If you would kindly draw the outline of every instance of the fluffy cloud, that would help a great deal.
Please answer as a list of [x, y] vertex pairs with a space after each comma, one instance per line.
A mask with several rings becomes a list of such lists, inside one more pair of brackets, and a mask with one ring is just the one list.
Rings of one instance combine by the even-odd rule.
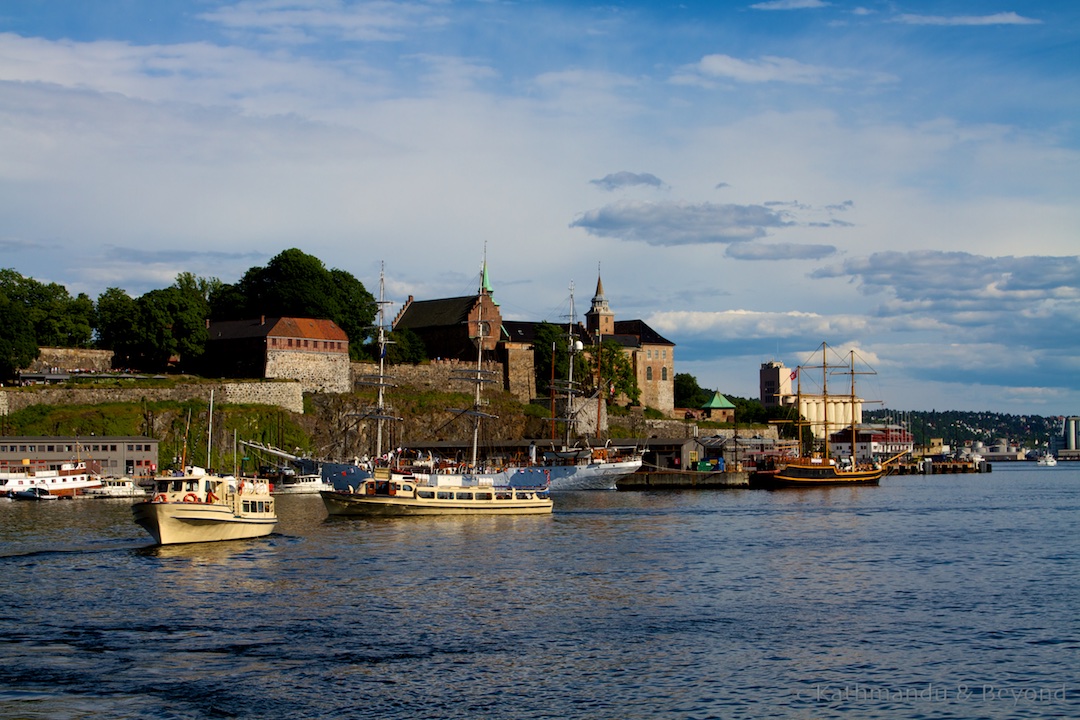
[[609, 174], [602, 178], [598, 179], [590, 180], [590, 183], [609, 191], [624, 187], [642, 185], [654, 187], [658, 188], [663, 187], [663, 182], [657, 177], [650, 173], [634, 173], [626, 171], [620, 171], [620, 172]]
[[958, 26], [1018, 25], [1041, 24], [1041, 20], [1023, 17], [1014, 12], [1003, 12], [990, 15], [980, 16], [934, 16], [911, 14], [902, 14], [894, 18], [894, 22], [917, 25]]
[[651, 245], [662, 246], [742, 242], [765, 236], [767, 229], [787, 226], [792, 223], [784, 220], [782, 214], [761, 205], [748, 205], [672, 202], [635, 202], [627, 201], [612, 204], [583, 213], [569, 226], [582, 228], [592, 235], [644, 242]]

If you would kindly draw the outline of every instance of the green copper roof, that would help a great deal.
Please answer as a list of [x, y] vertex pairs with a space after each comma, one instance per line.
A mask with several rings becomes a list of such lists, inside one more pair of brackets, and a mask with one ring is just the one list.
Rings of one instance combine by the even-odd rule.
[[734, 409], [735, 407], [728, 399], [718, 392], [715, 392], [712, 398], [708, 402], [701, 406], [702, 409]]

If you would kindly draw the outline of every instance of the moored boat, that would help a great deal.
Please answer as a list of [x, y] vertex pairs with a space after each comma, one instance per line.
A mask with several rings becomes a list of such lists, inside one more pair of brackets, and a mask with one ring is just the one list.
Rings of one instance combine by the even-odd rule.
[[108, 499], [121, 498], [128, 499], [145, 497], [146, 491], [135, 483], [131, 478], [103, 478], [100, 487], [86, 489], [85, 498]]
[[550, 480], [551, 491], [572, 490], [614, 490], [618, 480], [637, 471], [642, 466], [643, 460], [641, 453], [633, 451], [620, 454], [607, 448], [587, 448], [565, 451], [551, 451], [543, 453], [543, 463], [535, 468], [546, 471]]
[[52, 494], [45, 486], [36, 486], [22, 490], [9, 492], [9, 496], [13, 499], [27, 501], [39, 501], [58, 500], [61, 496]]
[[239, 480], [235, 478], [207, 474], [200, 468], [191, 468], [187, 475], [158, 478], [155, 482], [154, 492], [150, 500], [136, 503], [132, 507], [134, 521], [143, 528], [161, 545], [243, 539], [267, 536], [274, 530], [277, 522], [275, 507], [268, 483]]
[[[799, 379], [797, 410], [801, 409], [803, 369], [810, 368], [821, 370], [821, 402], [826, 411], [824, 422], [823, 451], [804, 454], [778, 464], [775, 470], [752, 473], [750, 477], [751, 486], [765, 488], [809, 487], [857, 485], [878, 485], [881, 479], [888, 474], [890, 464], [896, 462], [904, 453], [899, 454], [883, 462], [854, 457], [857, 437], [856, 424], [855, 364], [854, 351], [850, 351], [847, 365], [829, 364], [827, 355], [828, 345], [822, 342], [821, 349], [822, 364], [817, 366], [799, 366], [792, 375]], [[846, 396], [850, 417], [846, 423], [851, 441], [851, 456], [837, 459], [831, 456], [829, 448], [831, 438], [828, 411], [830, 400], [828, 389], [828, 378], [831, 372], [840, 372], [850, 375], [850, 389]], [[799, 423], [800, 435], [807, 423], [800, 417]]]
[[490, 484], [483, 477], [466, 475], [442, 476], [436, 474], [421, 478], [408, 474], [391, 473], [388, 468], [376, 468], [372, 477], [363, 480], [358, 487], [342, 491], [323, 491], [321, 495], [329, 516], [475, 515], [551, 514], [553, 503], [546, 487], [498, 486]]
[[51, 495], [69, 497], [79, 495], [92, 488], [100, 487], [102, 483], [101, 478], [82, 462], [63, 463], [58, 467], [47, 468], [42, 462], [31, 462], [21, 465], [11, 465], [0, 472], [0, 494], [11, 494], [36, 488], [45, 488]]
[[1057, 461], [1056, 457], [1051, 454], [1047, 453], [1038, 457], [1037, 463], [1039, 466], [1046, 467], [1053, 467], [1057, 465]]

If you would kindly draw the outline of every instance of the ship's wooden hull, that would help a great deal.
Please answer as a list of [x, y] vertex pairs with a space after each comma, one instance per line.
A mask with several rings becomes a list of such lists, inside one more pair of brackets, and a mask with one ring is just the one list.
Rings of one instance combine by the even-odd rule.
[[756, 473], [751, 476], [751, 484], [757, 487], [774, 488], [864, 485], [878, 485], [886, 472], [883, 468], [876, 468], [845, 470], [830, 464], [814, 463], [805, 463], [796, 461], [774, 472], [768, 473]]

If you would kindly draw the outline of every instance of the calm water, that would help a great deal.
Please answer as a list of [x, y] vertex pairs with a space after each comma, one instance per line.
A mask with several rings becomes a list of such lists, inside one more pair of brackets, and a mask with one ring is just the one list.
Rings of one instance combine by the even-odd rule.
[[1076, 525], [1080, 503], [1080, 467], [998, 466], [988, 475], [887, 478], [881, 487], [787, 491], [573, 493], [557, 496], [554, 516], [538, 518], [327, 519], [319, 498], [281, 497], [279, 531], [268, 539], [166, 548], [152, 548], [123, 501], [0, 503], [0, 601], [7, 617], [0, 641], [0, 718], [763, 718], [979, 718], [1080, 717], [1080, 540]]

